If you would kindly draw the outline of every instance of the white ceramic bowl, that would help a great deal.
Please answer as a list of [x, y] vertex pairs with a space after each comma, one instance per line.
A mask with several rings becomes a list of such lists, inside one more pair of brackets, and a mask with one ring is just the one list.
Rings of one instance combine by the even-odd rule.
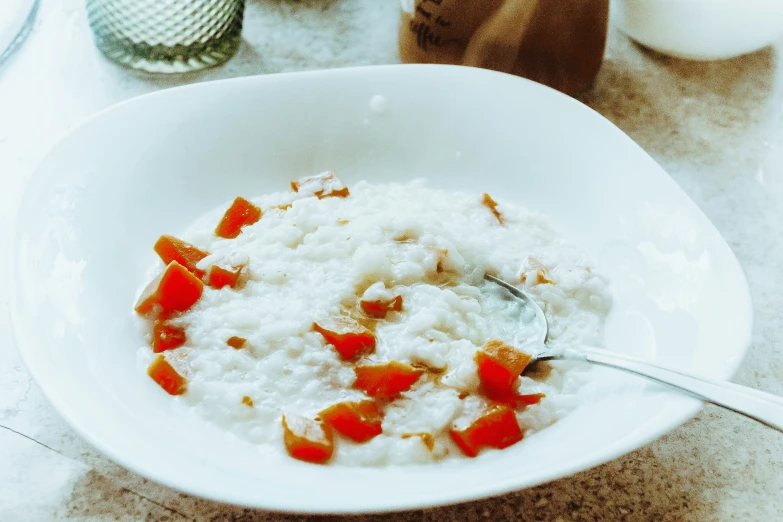
[[387, 66], [244, 78], [195, 85], [158, 92], [122, 103], [86, 121], [54, 147], [31, 178], [18, 211], [12, 315], [19, 345], [32, 374], [52, 404], [78, 433], [115, 461], [147, 477], [184, 491], [223, 501], [271, 509], [306, 512], [360, 512], [403, 509], [463, 501], [531, 486], [603, 463], [654, 439], [694, 414], [700, 403], [608, 370], [596, 373], [599, 390], [586, 397], [587, 404], [560, 422], [508, 450], [440, 465], [378, 469], [313, 466], [292, 460], [279, 448], [263, 452], [188, 414], [147, 377], [135, 358], [143, 341], [133, 323], [133, 298], [155, 258], [150, 246], [161, 233], [176, 233], [201, 214], [241, 194], [249, 196], [286, 188], [288, 180], [333, 167], [349, 184], [363, 179], [379, 182], [427, 176], [433, 185], [492, 194], [543, 211], [612, 278], [615, 304], [606, 329], [609, 349], [640, 355], [716, 378], [729, 378], [740, 362], [750, 337], [751, 311], [747, 285], [732, 252], [703, 214], [649, 156], [604, 118], [574, 100], [532, 82], [485, 70], [440, 66]]
[[612, 19], [622, 31], [641, 44], [662, 53], [682, 58], [697, 60], [713, 60], [730, 58], [755, 51], [770, 45], [783, 35], [783, 3], [779, 0], [612, 0]]

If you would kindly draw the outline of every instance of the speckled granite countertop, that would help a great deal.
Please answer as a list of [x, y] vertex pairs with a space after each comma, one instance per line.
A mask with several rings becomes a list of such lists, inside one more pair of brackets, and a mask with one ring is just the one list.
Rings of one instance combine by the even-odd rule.
[[[734, 381], [783, 395], [783, 88], [775, 52], [768, 50], [731, 61], [705, 64], [675, 60], [644, 51], [613, 31], [605, 64], [594, 89], [584, 101], [618, 125], [655, 157], [712, 220], [734, 250], [747, 275], [755, 306], [754, 343]], [[28, 43], [0, 71], [0, 245], [9, 245], [13, 210], [26, 175], [53, 141], [78, 120], [113, 103], [141, 93], [193, 81], [301, 69], [396, 62], [397, 0], [249, 0], [244, 43], [238, 55], [223, 68], [184, 78], [149, 77], [120, 69], [103, 60], [92, 46], [84, 17], [83, 0], [43, 0], [40, 16]], [[663, 438], [609, 464], [530, 490], [459, 506], [382, 516], [355, 517], [350, 520], [431, 520], [672, 521], [783, 520], [783, 439], [779, 433], [709, 406], [701, 414]], [[307, 519], [232, 507], [184, 495], [148, 481], [108, 461], [74, 435], [41, 396], [23, 366], [12, 338], [7, 313], [0, 314], [0, 521], [91, 520], [229, 520], [234, 521]], [[8, 248], [0, 248], [0, 273], [8, 273]], [[8, 280], [0, 277], [0, 299], [7, 310]]]

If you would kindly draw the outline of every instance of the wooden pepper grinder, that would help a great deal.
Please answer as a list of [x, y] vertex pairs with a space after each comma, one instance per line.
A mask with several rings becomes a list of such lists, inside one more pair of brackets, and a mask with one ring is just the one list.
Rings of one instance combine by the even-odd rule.
[[591, 86], [603, 60], [608, 24], [609, 0], [401, 0], [402, 5], [399, 44], [402, 62], [410, 63], [432, 63], [455, 64], [486, 68], [515, 74], [550, 86], [570, 95], [578, 94]]

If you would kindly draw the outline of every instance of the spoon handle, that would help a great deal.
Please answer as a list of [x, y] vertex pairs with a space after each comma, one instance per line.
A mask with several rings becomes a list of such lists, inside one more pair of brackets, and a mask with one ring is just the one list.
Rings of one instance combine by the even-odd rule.
[[555, 357], [559, 359], [580, 360], [620, 370], [638, 375], [683, 391], [699, 399], [741, 414], [779, 431], [783, 433], [783, 398], [751, 388], [723, 381], [709, 379], [667, 368], [615, 353], [595, 348], [582, 347], [578, 349], [572, 348], [565, 349]]

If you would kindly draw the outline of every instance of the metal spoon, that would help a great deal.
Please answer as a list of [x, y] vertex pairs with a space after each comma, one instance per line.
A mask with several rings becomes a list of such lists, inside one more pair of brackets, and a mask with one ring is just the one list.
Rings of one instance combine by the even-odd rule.
[[535, 312], [536, 320], [541, 328], [538, 345], [541, 350], [533, 354], [532, 362], [554, 360], [574, 360], [587, 362], [617, 369], [644, 377], [679, 390], [701, 400], [741, 414], [779, 431], [783, 433], [783, 398], [754, 389], [723, 381], [709, 379], [654, 364], [601, 349], [583, 346], [553, 346], [548, 341], [548, 323], [543, 311], [533, 298], [523, 291], [508, 283], [491, 275], [485, 275], [485, 279], [501, 286]]

